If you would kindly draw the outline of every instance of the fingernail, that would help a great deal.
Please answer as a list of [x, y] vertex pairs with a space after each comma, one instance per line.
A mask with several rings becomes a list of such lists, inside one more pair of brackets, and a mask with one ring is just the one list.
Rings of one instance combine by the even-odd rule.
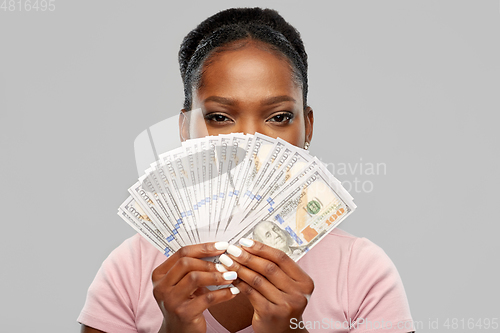
[[239, 241], [240, 245], [241, 245], [245, 247], [249, 247], [253, 246], [254, 242], [253, 240], [245, 238], [241, 238]]
[[227, 249], [227, 252], [232, 255], [236, 257], [239, 257], [241, 255], [242, 251], [242, 250], [234, 245], [229, 245]]
[[226, 280], [235, 280], [237, 277], [237, 272], [233, 271], [231, 271], [223, 273], [223, 278]]
[[218, 271], [223, 273], [226, 272], [227, 272], [227, 270], [224, 266], [220, 264], [216, 264], [215, 266]]
[[229, 245], [228, 242], [216, 242], [214, 245], [217, 250], [225, 250], [227, 249]]
[[233, 295], [241, 293], [240, 292], [240, 290], [236, 287], [231, 287], [230, 290]]
[[226, 255], [227, 254], [222, 254], [219, 258], [220, 261], [224, 266], [229, 267], [233, 265], [233, 260]]

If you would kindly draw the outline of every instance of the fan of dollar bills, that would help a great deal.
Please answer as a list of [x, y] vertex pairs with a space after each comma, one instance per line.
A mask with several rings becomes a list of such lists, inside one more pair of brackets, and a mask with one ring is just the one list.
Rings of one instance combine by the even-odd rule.
[[182, 143], [182, 147], [163, 153], [129, 190], [130, 195], [119, 208], [118, 213], [122, 218], [153, 245], [168, 257], [185, 245], [216, 241], [235, 243], [242, 237], [251, 238], [284, 251], [296, 261], [352, 212], [356, 207], [351, 196], [317, 158], [312, 156], [305, 150], [297, 147], [279, 138], [275, 139], [258, 133], [254, 135], [234, 133], [188, 140]]

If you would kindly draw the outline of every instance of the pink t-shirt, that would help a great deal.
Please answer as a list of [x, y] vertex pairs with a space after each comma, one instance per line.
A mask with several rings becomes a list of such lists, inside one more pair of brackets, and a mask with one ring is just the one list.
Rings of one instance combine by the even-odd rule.
[[[339, 229], [334, 229], [302, 258], [297, 262], [313, 280], [315, 284], [315, 289], [305, 310], [302, 322], [291, 321], [290, 328], [306, 327], [311, 332], [354, 332], [389, 331], [394, 333], [414, 331], [407, 299], [402, 282], [395, 266], [382, 249], [365, 238], [359, 238]], [[158, 332], [163, 319], [161, 312], [152, 294], [151, 272], [165, 260], [165, 256], [138, 234], [125, 241], [109, 255], [102, 265], [89, 289], [85, 305], [78, 319], [79, 323], [107, 332]], [[210, 315], [207, 309], [204, 313], [207, 324], [207, 332], [229, 332]], [[238, 332], [246, 333], [253, 332], [250, 326]]]

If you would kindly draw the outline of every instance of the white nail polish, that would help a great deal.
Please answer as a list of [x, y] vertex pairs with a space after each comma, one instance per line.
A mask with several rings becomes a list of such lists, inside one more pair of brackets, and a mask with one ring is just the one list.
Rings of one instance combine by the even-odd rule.
[[227, 254], [222, 254], [219, 258], [220, 261], [224, 266], [229, 267], [233, 265], [233, 260], [226, 255]]
[[242, 251], [242, 250], [234, 245], [229, 245], [227, 249], [227, 252], [232, 255], [236, 257], [239, 257], [241, 255]]
[[228, 242], [216, 242], [214, 245], [217, 250], [225, 250], [227, 249], [229, 245]]
[[236, 287], [231, 287], [230, 290], [233, 295], [241, 293], [240, 292], [240, 290]]
[[239, 241], [240, 245], [241, 245], [245, 247], [249, 247], [253, 246], [254, 242], [253, 240], [245, 238], [241, 238]]
[[227, 270], [224, 266], [220, 264], [216, 264], [215, 266], [218, 271], [223, 273], [226, 272], [227, 272]]
[[237, 277], [237, 272], [233, 271], [231, 271], [223, 273], [223, 278], [226, 280], [235, 280]]

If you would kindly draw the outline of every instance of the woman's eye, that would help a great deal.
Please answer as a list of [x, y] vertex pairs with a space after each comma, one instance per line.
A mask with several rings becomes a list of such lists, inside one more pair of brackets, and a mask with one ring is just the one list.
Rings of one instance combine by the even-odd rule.
[[232, 120], [226, 116], [222, 114], [218, 114], [212, 113], [214, 114], [209, 114], [205, 116], [205, 119], [212, 122], [219, 123], [229, 122]]
[[294, 116], [293, 113], [287, 113], [289, 112], [285, 113], [278, 114], [269, 119], [270, 122], [281, 123], [290, 123]]

